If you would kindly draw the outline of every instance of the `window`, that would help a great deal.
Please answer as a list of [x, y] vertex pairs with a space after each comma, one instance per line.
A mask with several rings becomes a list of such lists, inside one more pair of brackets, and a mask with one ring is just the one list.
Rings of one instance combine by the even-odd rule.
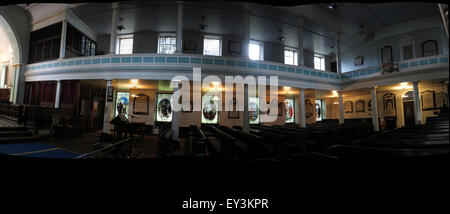
[[384, 64], [390, 62], [394, 61], [393, 60], [392, 55], [392, 46], [384, 46], [381, 50], [382, 63]]
[[321, 70], [325, 71], [325, 61], [323, 56], [316, 55], [315, 57], [314, 55], [314, 69]]
[[56, 59], [59, 57], [61, 36], [62, 23], [60, 22], [35, 31], [31, 32], [30, 44], [29, 63], [33, 63], [43, 61]]
[[285, 122], [288, 123], [294, 123], [295, 119], [294, 111], [295, 113], [294, 106], [294, 99], [285, 99], [284, 102], [286, 114], [285, 117]]
[[438, 53], [437, 42], [433, 40], [428, 40], [422, 43], [422, 53], [423, 57], [438, 55]]
[[133, 36], [131, 35], [127, 35], [125, 36], [119, 36], [118, 39], [118, 45], [117, 54], [132, 54], [133, 50]]
[[406, 46], [402, 46], [403, 61], [404, 60], [412, 59], [414, 58], [414, 54], [413, 45], [404, 45]]
[[206, 55], [221, 56], [222, 51], [221, 38], [220, 36], [215, 36], [205, 35], [204, 42], [203, 50], [203, 54]]
[[175, 34], [161, 34], [159, 35], [158, 48], [158, 53], [161, 54], [171, 54], [175, 53], [176, 49], [176, 38]]
[[284, 53], [284, 60], [285, 64], [292, 65], [298, 65], [298, 62], [297, 51], [291, 48], [285, 48]]
[[67, 29], [66, 48], [66, 58], [69, 58], [83, 56], [94, 56], [95, 54], [96, 44], [93, 40], [89, 38], [76, 28], [70, 24], [68, 23]]
[[249, 58], [252, 60], [264, 60], [263, 53], [263, 44], [262, 42], [254, 41], [250, 41], [249, 48]]

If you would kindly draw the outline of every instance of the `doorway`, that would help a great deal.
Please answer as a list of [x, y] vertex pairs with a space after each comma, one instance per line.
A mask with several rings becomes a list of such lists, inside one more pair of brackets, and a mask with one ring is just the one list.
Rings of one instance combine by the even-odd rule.
[[405, 126], [414, 126], [415, 124], [414, 104], [413, 92], [414, 91], [408, 91], [402, 96], [403, 106], [404, 120]]

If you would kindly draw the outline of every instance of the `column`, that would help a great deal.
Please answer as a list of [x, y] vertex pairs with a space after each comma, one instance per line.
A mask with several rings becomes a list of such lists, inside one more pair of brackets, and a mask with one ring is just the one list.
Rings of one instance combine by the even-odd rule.
[[339, 107], [339, 124], [343, 124], [344, 122], [344, 114], [343, 99], [343, 95], [342, 91], [338, 91]]
[[303, 40], [303, 23], [304, 19], [302, 17], [298, 17], [297, 20], [298, 26], [298, 55], [297, 53], [298, 60], [298, 64], [299, 66], [303, 66], [304, 64], [304, 57]]
[[248, 104], [249, 101], [248, 96], [248, 86], [246, 83], [244, 86], [244, 103], [243, 120], [243, 132], [245, 133], [249, 133], [249, 121]]
[[57, 80], [56, 94], [55, 97], [55, 108], [59, 108], [60, 106], [60, 102], [61, 86], [61, 80]]
[[371, 88], [371, 93], [372, 111], [372, 122], [374, 131], [377, 132], [379, 131], [379, 126], [377, 106], [376, 88], [378, 88], [375, 86]]
[[242, 47], [242, 55], [240, 55], [244, 58], [249, 58], [249, 53], [250, 35], [250, 16], [249, 11], [246, 10], [244, 13], [244, 21], [243, 19], [244, 25], [244, 29], [243, 33], [244, 39]]
[[[174, 140], [178, 140], [179, 138], [179, 123], [180, 111], [172, 111], [172, 117], [171, 128], [172, 132], [171, 139]], [[174, 91], [174, 93], [179, 90], [180, 90], [179, 85], [180, 84], [176, 84], [173, 89]], [[173, 100], [173, 102], [178, 102], [178, 100]]]
[[113, 93], [112, 80], [107, 80], [107, 85], [105, 103], [104, 119], [103, 126], [103, 133], [109, 133], [109, 126], [110, 126], [109, 122], [110, 116], [113, 106], [112, 104], [113, 100]]
[[300, 127], [305, 128], [306, 128], [306, 118], [305, 113], [306, 115], [305, 108], [305, 98], [304, 91], [305, 91], [304, 89], [300, 89], [300, 102], [299, 100], [300, 104]]
[[418, 125], [422, 125], [422, 115], [420, 101], [420, 97], [418, 85], [418, 81], [414, 82], [413, 81], [413, 86], [414, 104], [415, 120], [415, 124]]
[[113, 3], [112, 4], [112, 20], [110, 38], [110, 54], [115, 54], [116, 52], [116, 41], [117, 29], [118, 13], [119, 3], [115, 2]]
[[65, 57], [66, 46], [67, 30], [67, 21], [65, 18], [62, 22], [62, 30], [61, 35], [60, 48], [60, 52], [59, 57], [60, 59], [64, 59]]
[[336, 59], [337, 69], [337, 73], [342, 73], [341, 66], [341, 60], [340, 43], [340, 32], [336, 31], [338, 32], [335, 32], [335, 38], [336, 54]]
[[182, 53], [182, 44], [183, 26], [183, 6], [184, 2], [182, 1], [178, 1], [176, 2], [177, 6], [177, 13], [176, 32], [176, 53]]

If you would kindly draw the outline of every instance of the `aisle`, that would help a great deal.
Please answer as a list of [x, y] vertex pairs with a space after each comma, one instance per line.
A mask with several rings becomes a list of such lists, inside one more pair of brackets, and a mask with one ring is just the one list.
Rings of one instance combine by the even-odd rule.
[[65, 150], [58, 147], [51, 146], [40, 142], [26, 142], [22, 143], [0, 144], [0, 154], [19, 156], [25, 157], [44, 158], [70, 159], [79, 155]]

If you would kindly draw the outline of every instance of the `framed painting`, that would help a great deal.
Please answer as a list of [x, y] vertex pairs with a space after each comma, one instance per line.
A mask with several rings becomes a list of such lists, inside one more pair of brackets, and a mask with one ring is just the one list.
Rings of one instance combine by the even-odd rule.
[[363, 56], [358, 56], [356, 57], [355, 58], [355, 66], [363, 65]]
[[241, 52], [241, 43], [236, 41], [229, 41], [228, 52], [231, 54], [240, 54]]
[[346, 101], [344, 104], [345, 113], [353, 113], [353, 102], [351, 101]]
[[448, 97], [447, 93], [441, 92], [440, 92], [436, 94], [436, 108], [443, 108], [448, 107]]
[[435, 99], [435, 93], [434, 91], [426, 90], [428, 91], [424, 91], [421, 93], [422, 99], [422, 110], [432, 110], [436, 108]]
[[148, 96], [144, 94], [138, 94], [134, 96], [133, 105], [133, 114], [136, 115], [148, 115], [149, 107], [149, 96]]
[[396, 115], [396, 109], [395, 98], [395, 94], [393, 94], [389, 92], [387, 92], [384, 96], [383, 94], [383, 99], [384, 113], [385, 117], [395, 117]]
[[196, 51], [196, 42], [194, 41], [186, 41], [184, 44], [184, 50], [187, 51]]
[[365, 101], [363, 100], [359, 100], [355, 102], [356, 110], [356, 112], [365, 112]]

